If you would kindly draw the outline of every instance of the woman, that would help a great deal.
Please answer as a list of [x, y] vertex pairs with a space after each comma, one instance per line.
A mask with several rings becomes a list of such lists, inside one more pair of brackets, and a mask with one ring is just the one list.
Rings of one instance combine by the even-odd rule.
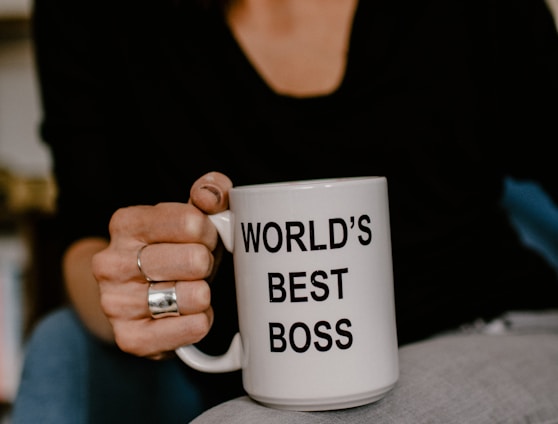
[[[486, 323], [511, 310], [545, 310], [558, 307], [558, 284], [555, 272], [542, 258], [522, 245], [499, 205], [505, 176], [534, 179], [558, 202], [558, 177], [551, 147], [554, 140], [558, 90], [558, 40], [551, 16], [542, 1], [405, 1], [309, 0], [208, 2], [201, 5], [192, 1], [78, 2], [54, 0], [34, 3], [35, 40], [44, 111], [42, 135], [52, 150], [59, 189], [58, 210], [65, 247], [63, 266], [66, 288], [78, 317], [93, 336], [92, 346], [111, 344], [132, 355], [117, 353], [117, 362], [129, 363], [137, 358], [164, 359], [179, 345], [199, 342], [207, 352], [223, 352], [237, 326], [230, 257], [219, 248], [217, 234], [206, 215], [227, 208], [227, 190], [234, 184], [355, 175], [385, 175], [389, 182], [398, 333], [401, 348], [482, 319]], [[184, 421], [210, 406], [243, 393], [237, 375], [204, 376], [178, 365], [184, 381], [206, 401], [200, 407], [164, 419]], [[178, 315], [153, 318], [146, 302], [149, 280], [176, 280]], [[23, 414], [31, 367], [27, 366], [15, 411], [16, 423]], [[169, 393], [168, 387], [151, 382], [144, 385], [145, 392]], [[145, 410], [140, 403], [114, 409], [125, 414]], [[163, 410], [155, 400], [145, 408], [157, 413]], [[135, 381], [133, 369], [123, 381]], [[104, 363], [99, 353], [92, 362]]]

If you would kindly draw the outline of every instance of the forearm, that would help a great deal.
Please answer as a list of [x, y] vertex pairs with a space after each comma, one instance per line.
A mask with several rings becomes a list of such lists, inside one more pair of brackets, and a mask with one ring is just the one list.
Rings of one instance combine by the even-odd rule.
[[101, 339], [108, 342], [114, 342], [114, 338], [112, 327], [107, 318], [102, 311], [100, 305], [98, 285], [93, 275], [91, 265], [91, 260], [94, 254], [102, 250], [108, 246], [108, 241], [101, 238], [86, 238], [78, 241], [71, 245], [66, 252], [63, 259], [63, 270], [65, 285], [69, 298], [85, 326], [95, 335]]

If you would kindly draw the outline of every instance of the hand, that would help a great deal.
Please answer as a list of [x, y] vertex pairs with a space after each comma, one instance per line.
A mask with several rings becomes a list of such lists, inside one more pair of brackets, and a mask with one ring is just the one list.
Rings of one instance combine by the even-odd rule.
[[[228, 207], [228, 191], [233, 185], [227, 176], [214, 172], [201, 176], [192, 186], [188, 203], [161, 203], [154, 206], [134, 206], [116, 210], [109, 223], [110, 243], [108, 247], [95, 255], [92, 263], [94, 276], [99, 284], [102, 308], [112, 325], [117, 345], [124, 351], [140, 356], [156, 359], [164, 358], [177, 347], [197, 342], [207, 335], [213, 322], [210, 288], [208, 283], [218, 264], [218, 235], [216, 229], [207, 216], [224, 210]], [[146, 276], [155, 282], [157, 288], [167, 288], [175, 285], [180, 316], [175, 316], [156, 319], [152, 318], [148, 307], [147, 298], [149, 283]], [[142, 275], [137, 263], [137, 255], [142, 246], [146, 246], [141, 253]]]

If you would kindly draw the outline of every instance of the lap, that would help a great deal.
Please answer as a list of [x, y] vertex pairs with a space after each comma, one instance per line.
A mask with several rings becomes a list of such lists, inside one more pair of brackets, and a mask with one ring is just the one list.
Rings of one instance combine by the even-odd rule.
[[357, 408], [324, 412], [302, 412], [274, 410], [260, 405], [245, 397], [235, 399], [210, 409], [195, 419], [191, 424], [226, 423], [316, 423], [404, 423], [482, 424], [531, 422], [542, 423], [558, 423], [558, 335], [550, 333], [532, 334], [509, 334], [497, 335], [475, 334], [450, 334], [400, 348], [400, 378], [394, 389], [378, 402]]
[[91, 422], [134, 424], [159, 422], [172, 423], [181, 423], [198, 415], [203, 409], [201, 393], [184, 366], [179, 360], [153, 361], [126, 354], [114, 346], [102, 343], [89, 334], [71, 309], [64, 308], [47, 315], [37, 326], [26, 346], [26, 354], [18, 392], [14, 403], [11, 422], [18, 424], [36, 423], [47, 424], [77, 424]]
[[[12, 422], [24, 424], [41, 421], [45, 423], [77, 423], [86, 422], [87, 409], [83, 407], [87, 398], [87, 389], [85, 384], [80, 384], [88, 372], [87, 362], [78, 359], [87, 356], [87, 335], [82, 329], [76, 316], [69, 310], [63, 309], [50, 314], [38, 324], [26, 346], [26, 355], [18, 392], [13, 406], [12, 417]], [[55, 383], [56, 390], [52, 389]]]

